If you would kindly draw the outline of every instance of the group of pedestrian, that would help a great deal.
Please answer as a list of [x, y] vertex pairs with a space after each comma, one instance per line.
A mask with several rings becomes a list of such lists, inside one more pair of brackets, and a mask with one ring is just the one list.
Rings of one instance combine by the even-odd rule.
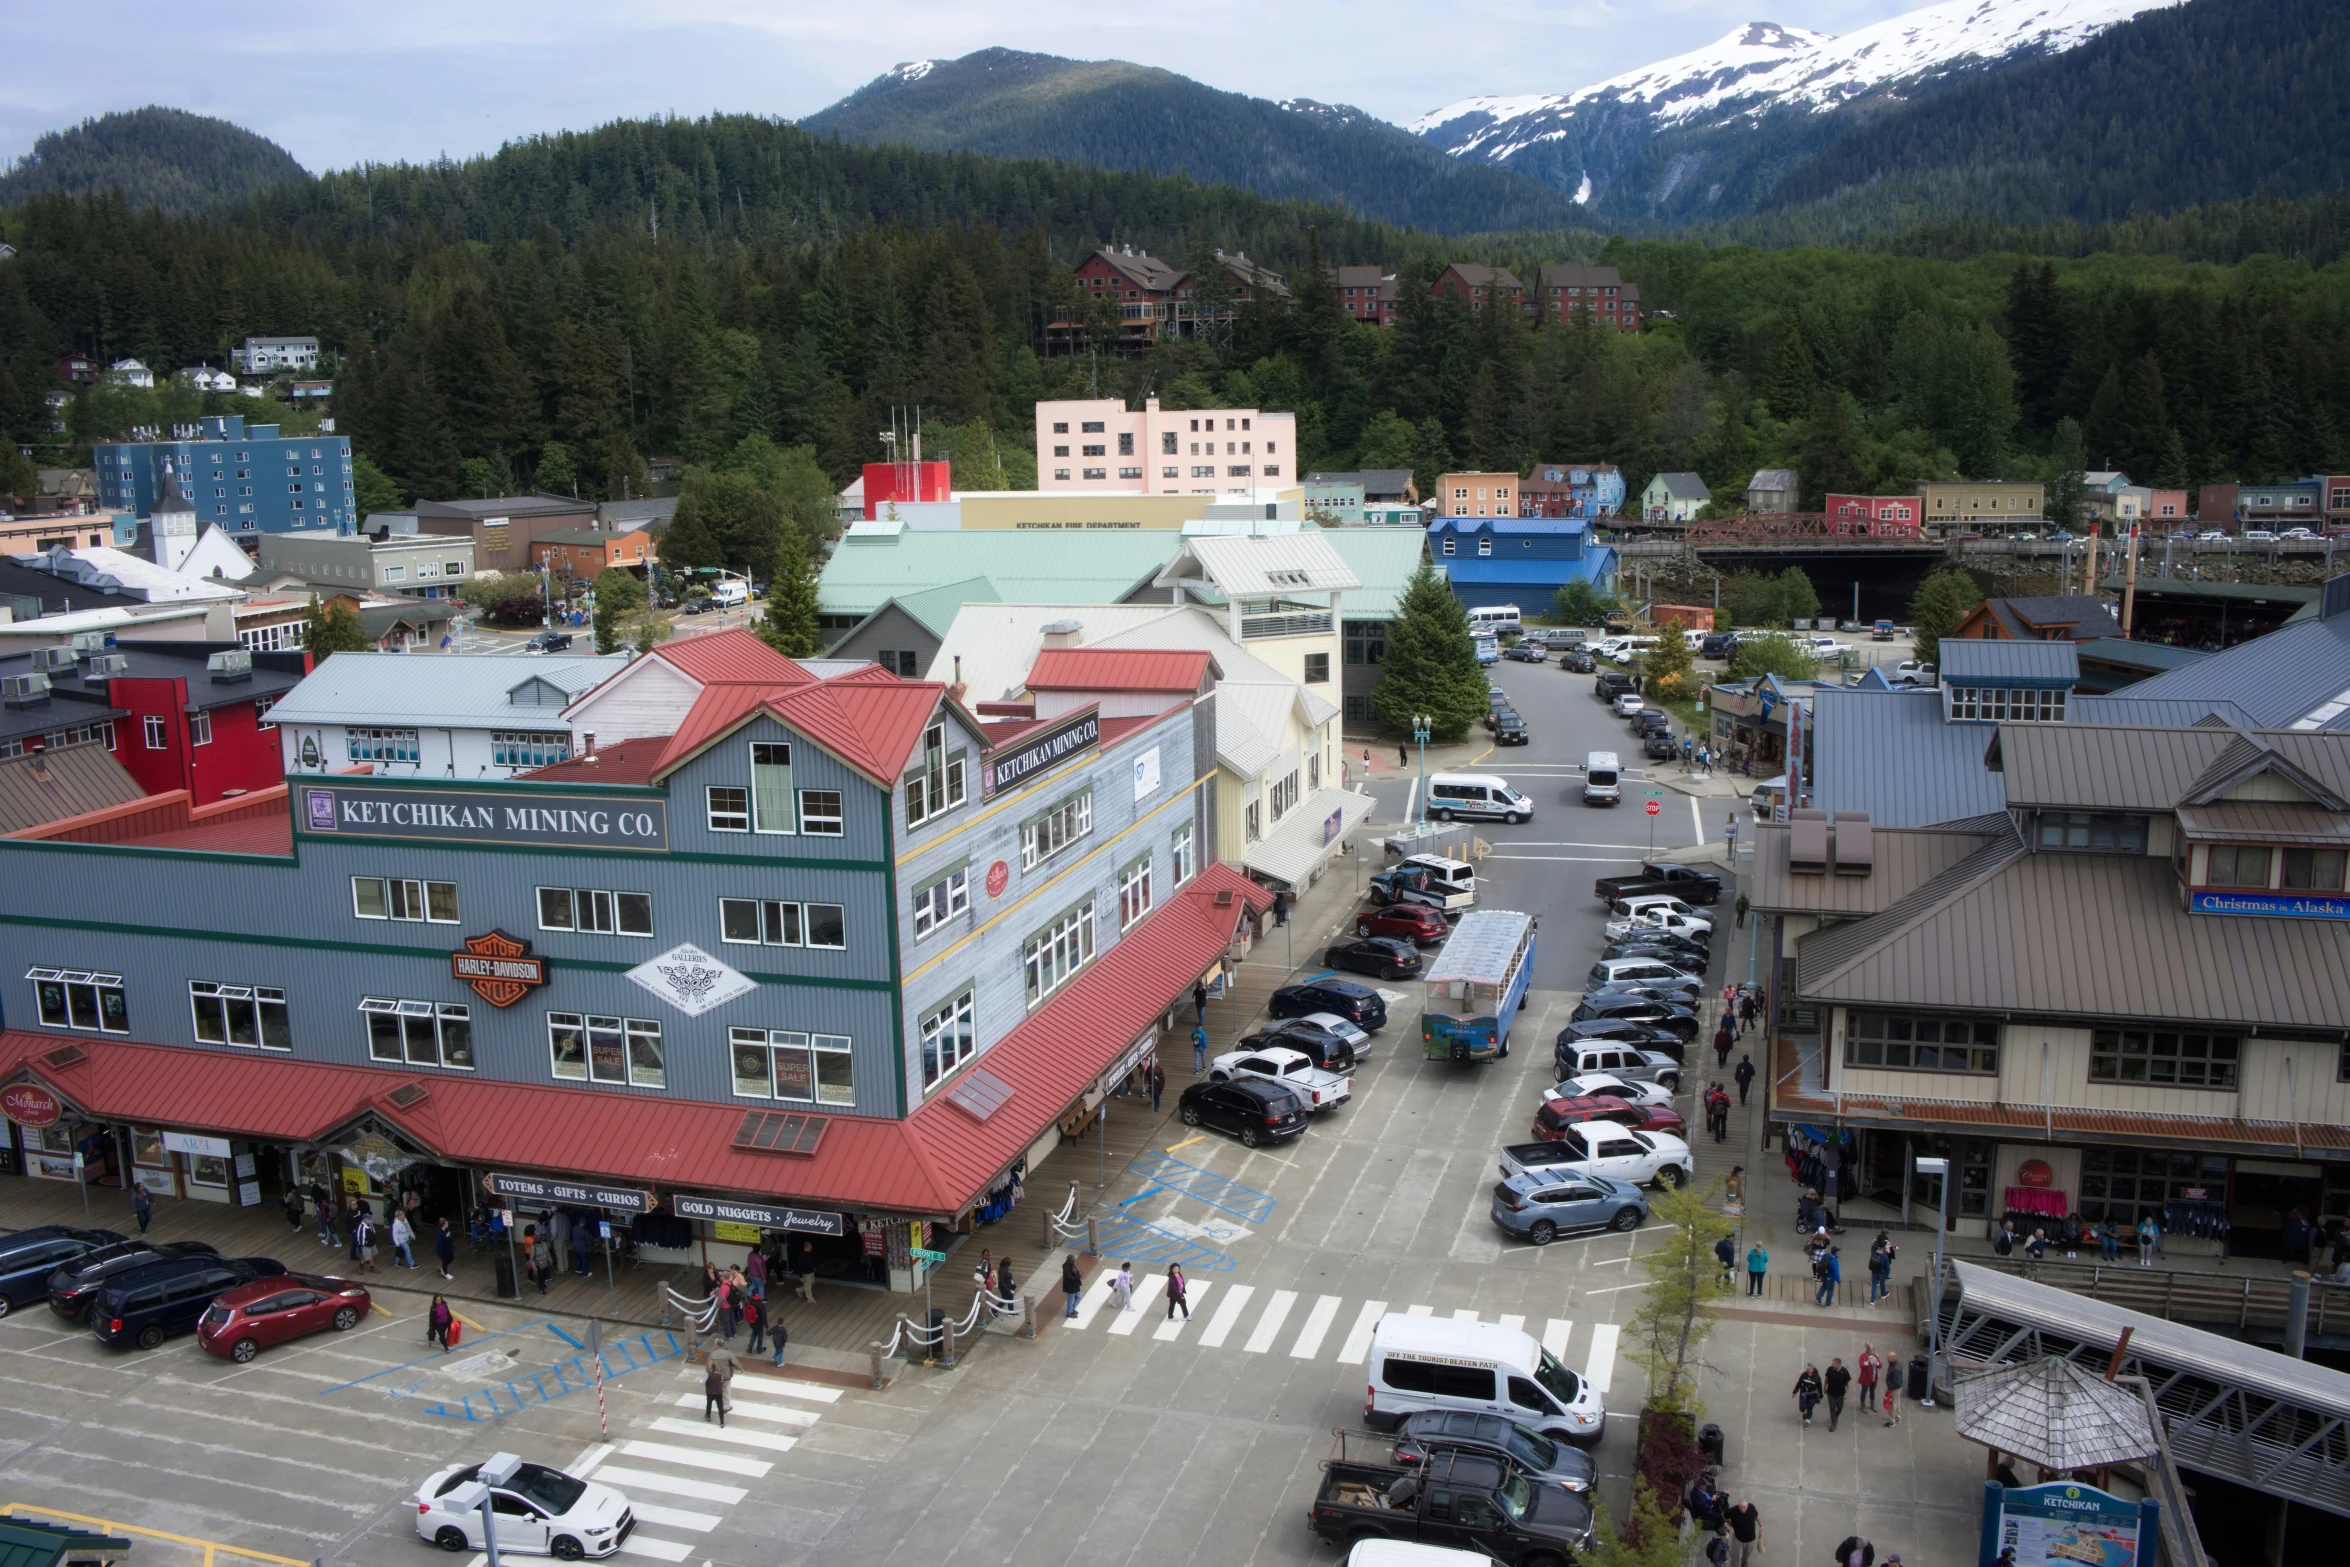
[[1759, 1567], [1755, 1560], [1763, 1552], [1759, 1511], [1751, 1499], [1735, 1501], [1721, 1488], [1717, 1473], [1710, 1468], [1693, 1482], [1683, 1500], [1695, 1532], [1706, 1540], [1702, 1558], [1713, 1567]]
[[[1064, 1257], [1060, 1282], [1065, 1301], [1065, 1317], [1074, 1319], [1078, 1314], [1080, 1300], [1085, 1288], [1083, 1276], [1073, 1255]], [[1136, 1281], [1132, 1263], [1125, 1260], [1111, 1278], [1110, 1289], [1113, 1308], [1122, 1313], [1136, 1310], [1134, 1298]], [[1170, 1264], [1166, 1276], [1167, 1320], [1174, 1320], [1178, 1312], [1189, 1321], [1187, 1280], [1179, 1264]], [[1008, 1281], [1003, 1293], [1008, 1297], [1010, 1292]], [[1007, 1281], [1009, 1261], [1004, 1264]]]
[[1859, 1412], [1870, 1413], [1881, 1407], [1885, 1427], [1902, 1423], [1899, 1405], [1903, 1379], [1898, 1361], [1889, 1361], [1874, 1350], [1873, 1345], [1865, 1343], [1854, 1367], [1846, 1367], [1840, 1357], [1831, 1357], [1826, 1372], [1807, 1362], [1791, 1390], [1804, 1427], [1809, 1428], [1821, 1403], [1827, 1406], [1829, 1431], [1836, 1430], [1856, 1385]]

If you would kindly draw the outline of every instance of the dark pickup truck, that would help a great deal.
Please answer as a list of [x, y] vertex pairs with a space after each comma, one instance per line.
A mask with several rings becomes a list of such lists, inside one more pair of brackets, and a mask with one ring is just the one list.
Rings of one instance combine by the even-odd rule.
[[1715, 874], [1671, 862], [1645, 862], [1638, 873], [1599, 878], [1595, 885], [1595, 896], [1604, 904], [1611, 904], [1621, 897], [1652, 893], [1668, 893], [1690, 904], [1712, 905], [1719, 900], [1721, 889], [1721, 879]]
[[1390, 1462], [1329, 1459], [1309, 1518], [1312, 1529], [1322, 1538], [1347, 1549], [1364, 1540], [1393, 1539], [1483, 1552], [1512, 1567], [1569, 1567], [1592, 1548], [1594, 1514], [1584, 1497], [1559, 1485], [1538, 1483], [1502, 1458], [1461, 1451], [1438, 1451], [1425, 1464], [1406, 1467]]

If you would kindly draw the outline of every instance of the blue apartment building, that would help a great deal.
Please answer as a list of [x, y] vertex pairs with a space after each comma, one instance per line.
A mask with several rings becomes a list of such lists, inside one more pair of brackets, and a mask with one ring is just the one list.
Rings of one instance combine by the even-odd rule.
[[938, 683], [905, 681], [869, 665], [828, 679], [773, 656], [717, 671], [668, 726], [508, 780], [455, 780], [353, 773], [299, 777], [206, 818], [128, 834], [120, 821], [0, 843], [13, 884], [45, 888], [40, 910], [0, 911], [0, 1095], [28, 1092], [60, 1108], [53, 1127], [14, 1126], [24, 1174], [52, 1174], [81, 1147], [164, 1195], [261, 1205], [295, 1182], [356, 1194], [415, 1188], [439, 1212], [477, 1200], [487, 1178], [622, 1219], [664, 1220], [639, 1249], [738, 1261], [745, 1226], [808, 1237], [839, 1265], [900, 1290], [920, 1285], [911, 1224], [964, 1225], [1002, 1199], [1014, 1174], [1092, 1112], [1245, 936], [1266, 895], [1216, 859], [1212, 679], [1200, 654], [1202, 696], [1150, 705], [1110, 692], [1050, 717], [977, 718]]
[[1613, 590], [1617, 557], [1614, 548], [1597, 542], [1587, 521], [1569, 518], [1452, 516], [1436, 518], [1427, 528], [1430, 553], [1446, 574], [1456, 596], [1467, 609], [1515, 603], [1525, 614], [1546, 613], [1558, 591], [1572, 581], [1587, 581], [1602, 592]]
[[356, 524], [351, 447], [346, 436], [281, 437], [277, 424], [247, 424], [242, 415], [207, 416], [166, 440], [96, 443], [92, 454], [102, 507], [150, 516], [166, 474], [170, 475], [202, 524], [216, 524], [237, 537], [305, 531], [354, 531]]

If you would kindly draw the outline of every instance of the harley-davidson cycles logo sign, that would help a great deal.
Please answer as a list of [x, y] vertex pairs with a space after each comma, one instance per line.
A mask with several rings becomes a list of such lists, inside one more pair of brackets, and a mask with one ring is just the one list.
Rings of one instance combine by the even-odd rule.
[[461, 949], [451, 955], [453, 977], [466, 982], [483, 1000], [501, 1009], [515, 1004], [531, 990], [548, 983], [547, 959], [530, 954], [530, 944], [495, 929], [482, 935], [465, 938]]

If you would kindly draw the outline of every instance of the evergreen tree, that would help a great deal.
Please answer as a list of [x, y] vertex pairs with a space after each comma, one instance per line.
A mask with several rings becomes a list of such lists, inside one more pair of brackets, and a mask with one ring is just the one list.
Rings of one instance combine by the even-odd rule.
[[1805, 429], [1800, 465], [1802, 488], [1801, 511], [1824, 512], [1826, 495], [1833, 493], [1862, 493], [1867, 482], [1862, 448], [1864, 439], [1849, 395], [1830, 388], [1822, 388], [1816, 397]]
[[400, 489], [367, 454], [355, 451], [353, 461], [354, 505], [361, 518], [379, 511], [398, 511], [407, 503]]
[[1748, 627], [1783, 627], [1788, 617], [1781, 578], [1746, 569], [1734, 573], [1723, 585], [1721, 601], [1730, 625]]
[[1464, 608], [1431, 563], [1424, 560], [1404, 590], [1397, 619], [1390, 629], [1381, 679], [1373, 694], [1374, 711], [1390, 733], [1410, 734], [1415, 715], [1427, 715], [1436, 743], [1457, 743], [1488, 708], [1487, 685], [1476, 655]]
[[2132, 361], [2124, 375], [2122, 404], [2115, 422], [2115, 464], [2141, 484], [2161, 460], [2169, 431], [2163, 370], [2154, 355], [2145, 353]]
[[2099, 382], [2082, 425], [2086, 460], [2100, 470], [2110, 470], [2117, 459], [2116, 455], [2126, 438], [2124, 427], [2125, 409], [2122, 375], [2119, 366], [2109, 365]]
[[332, 653], [370, 650], [373, 645], [348, 602], [339, 598], [323, 602], [314, 592], [305, 621], [303, 648], [313, 656], [314, 662], [321, 662]]
[[1613, 595], [1602, 593], [1588, 579], [1578, 578], [1569, 582], [1556, 593], [1553, 614], [1566, 625], [1591, 627], [1603, 624], [1607, 614], [1621, 608], [1620, 601]]
[[1982, 602], [1982, 591], [1971, 574], [1957, 569], [1942, 569], [1929, 574], [1915, 592], [1908, 607], [1908, 616], [1915, 629], [1916, 657], [1921, 661], [1938, 663], [1939, 642], [1954, 632], [1967, 613]]
[[766, 611], [755, 630], [762, 640], [779, 652], [793, 658], [815, 657], [823, 648], [818, 627], [818, 577], [810, 557], [798, 537], [787, 535], [775, 555]]
[[2070, 348], [2053, 262], [2043, 261], [2036, 269], [2028, 262], [2018, 265], [2010, 276], [2006, 311], [2007, 347], [2016, 382], [2017, 396], [2025, 423], [2035, 428], [2045, 428], [2054, 417]]
[[2046, 492], [2045, 514], [2057, 528], [2070, 531], [2081, 526], [2085, 499], [2085, 449], [2081, 425], [2067, 417], [2058, 422], [2052, 454], [2052, 468]]
[[1784, 617], [1790, 620], [1817, 620], [1821, 611], [1821, 601], [1814, 585], [1806, 572], [1801, 567], [1790, 565], [1778, 576], [1780, 606]]
[[561, 441], [549, 440], [541, 449], [533, 479], [534, 489], [546, 493], [579, 497], [579, 476], [568, 446]]
[[1764, 398], [1772, 415], [1784, 421], [1795, 421], [1811, 409], [1817, 390], [1817, 375], [1803, 329], [1793, 311], [1784, 312], [1763, 383]]
[[644, 583], [630, 571], [617, 567], [607, 567], [597, 575], [593, 583], [594, 603], [592, 622], [596, 652], [600, 655], [612, 653], [627, 643], [630, 618], [649, 604], [649, 595]]
[[2153, 486], [2166, 489], [2183, 490], [2190, 486], [2190, 471], [2186, 443], [2180, 431], [2175, 426], [2165, 432], [2162, 451], [2150, 482]]
[[1423, 505], [1435, 505], [1439, 499], [1437, 492], [1441, 475], [1453, 469], [1454, 459], [1440, 420], [1432, 416], [1421, 421], [1415, 432], [1413, 468], [1415, 480]]
[[1647, 1413], [1684, 1416], [1692, 1425], [1704, 1415], [1696, 1392], [1697, 1374], [1703, 1363], [1703, 1344], [1718, 1321], [1714, 1302], [1725, 1292], [1713, 1246], [1736, 1231], [1736, 1222], [1715, 1209], [1721, 1190], [1719, 1184], [1709, 1191], [1686, 1184], [1656, 1193], [1649, 1204], [1651, 1216], [1664, 1222], [1664, 1244], [1641, 1250], [1636, 1261], [1650, 1278], [1625, 1329], [1627, 1356], [1646, 1371], [1648, 1379]]
[[1364, 428], [1356, 460], [1358, 469], [1413, 469], [1416, 461], [1415, 444], [1418, 437], [1412, 426], [1391, 409], [1380, 409]]

